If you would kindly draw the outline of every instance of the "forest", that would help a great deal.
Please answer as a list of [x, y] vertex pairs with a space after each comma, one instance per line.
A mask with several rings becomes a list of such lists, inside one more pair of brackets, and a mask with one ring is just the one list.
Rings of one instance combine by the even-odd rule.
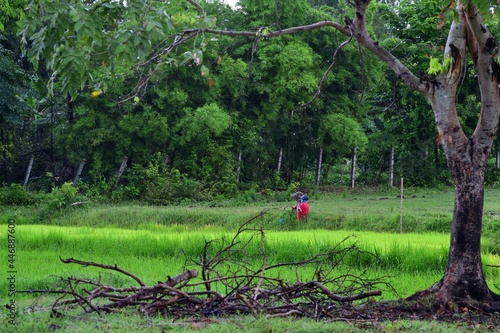
[[[354, 42], [346, 40], [345, 36], [328, 28], [268, 39], [260, 38], [205, 35], [178, 46], [167, 56], [159, 54], [135, 67], [128, 66], [125, 60], [118, 64], [106, 59], [85, 60], [84, 55], [63, 47], [51, 58], [36, 50], [38, 44], [25, 40], [29, 26], [22, 26], [23, 19], [30, 15], [26, 0], [2, 0], [0, 40], [0, 131], [1, 137], [0, 186], [48, 192], [69, 181], [89, 196], [111, 197], [115, 200], [142, 200], [153, 203], [188, 200], [202, 201], [215, 196], [230, 197], [245, 191], [267, 192], [299, 187], [331, 189], [368, 186], [397, 186], [403, 177], [406, 186], [431, 187], [452, 184], [445, 157], [436, 140], [438, 133], [431, 108], [424, 97], [401, 84], [388, 67]], [[415, 2], [384, 1], [370, 4], [367, 19], [368, 29], [380, 44], [389, 49], [414, 72], [428, 77], [432, 70], [432, 60], [442, 52], [448, 31], [438, 28], [439, 0]], [[353, 8], [343, 1], [255, 1], [241, 0], [236, 10], [220, 1], [201, 1], [206, 12], [205, 24], [220, 30], [243, 30], [282, 29], [328, 19], [341, 22], [352, 15]], [[460, 119], [465, 132], [471, 134], [478, 117], [480, 100], [473, 66], [468, 66], [457, 95]], [[126, 59], [144, 58], [149, 50], [146, 38], [124, 35], [105, 44]], [[179, 31], [189, 24], [197, 10], [186, 1], [171, 3], [168, 24]], [[80, 24], [81, 33], [93, 39], [92, 22], [79, 17], [76, 10], [65, 19]], [[492, 153], [485, 178], [486, 184], [495, 185], [500, 177], [497, 161]], [[82, 75], [92, 78], [77, 90], [67, 91]], [[148, 33], [165, 23], [151, 19]], [[59, 74], [51, 70], [52, 62], [59, 62]], [[37, 51], [36, 62], [27, 60]], [[497, 18], [493, 17], [493, 29], [497, 26]], [[149, 40], [163, 37], [146, 35]], [[105, 6], [101, 10], [116, 10]]]

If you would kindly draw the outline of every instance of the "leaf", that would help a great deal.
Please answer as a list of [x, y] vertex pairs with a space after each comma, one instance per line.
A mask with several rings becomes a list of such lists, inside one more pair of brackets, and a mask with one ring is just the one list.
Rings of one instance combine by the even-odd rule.
[[201, 68], [201, 75], [203, 76], [207, 76], [210, 72], [210, 70], [204, 65], [202, 65]]
[[96, 90], [91, 93], [91, 97], [95, 98], [96, 97], [103, 93], [102, 89], [98, 89], [100, 90]]
[[133, 100], [136, 105], [139, 101], [140, 100], [138, 96], [135, 96]]
[[193, 53], [189, 51], [185, 51], [187, 52], [184, 52], [183, 57], [183, 61], [181, 62], [181, 66], [185, 64], [193, 58]]
[[449, 70], [449, 69], [453, 63], [453, 58], [449, 56], [448, 56], [444, 59], [443, 66], [443, 71], [445, 71], [445, 72]]
[[213, 78], [209, 78], [208, 83], [209, 88], [211, 88], [212, 87], [214, 82]]
[[431, 57], [430, 60], [429, 68], [427, 72], [431, 75], [439, 74], [442, 70], [443, 69], [437, 58]]

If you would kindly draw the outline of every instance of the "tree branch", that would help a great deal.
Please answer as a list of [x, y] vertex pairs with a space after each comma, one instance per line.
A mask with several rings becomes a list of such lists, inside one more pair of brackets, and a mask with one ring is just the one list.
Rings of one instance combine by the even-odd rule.
[[353, 30], [353, 36], [358, 42], [390, 67], [400, 81], [409, 87], [427, 95], [429, 94], [429, 90], [426, 84], [423, 82], [416, 76], [391, 53], [391, 52], [379, 45], [379, 43], [373, 40], [366, 30], [366, 8], [372, 0], [355, 0], [354, 4], [355, 6], [355, 16], [353, 20], [348, 20], [348, 24]]
[[197, 8], [198, 12], [201, 18], [206, 16], [206, 14], [203, 8], [194, 0], [185, 0]]
[[139, 283], [140, 286], [145, 286], [144, 282], [139, 278], [135, 275], [118, 267], [116, 266], [118, 265], [108, 265], [91, 262], [83, 261], [71, 258], [65, 259], [64, 260], [61, 256], [60, 259], [63, 263], [67, 264], [72, 263], [81, 265], [85, 267], [88, 266], [92, 266], [106, 269], [111, 270], [117, 271], [126, 275], [130, 277]]

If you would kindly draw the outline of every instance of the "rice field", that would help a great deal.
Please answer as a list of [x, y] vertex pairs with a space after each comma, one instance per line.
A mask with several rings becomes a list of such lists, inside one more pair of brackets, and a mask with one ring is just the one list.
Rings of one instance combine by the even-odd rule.
[[[188, 269], [198, 268], [191, 262], [201, 256], [205, 242], [213, 240], [230, 240], [233, 234], [208, 227], [202, 230], [190, 230], [177, 226], [170, 228], [160, 225], [145, 229], [133, 230], [114, 228], [69, 227], [38, 225], [21, 225], [16, 228], [17, 242], [17, 290], [32, 290], [49, 289], [59, 276], [81, 275], [95, 278], [100, 274], [108, 274], [110, 279], [125, 278], [116, 273], [103, 272], [95, 268], [87, 268], [60, 263], [59, 257], [116, 265], [139, 276], [147, 283], [152, 284], [168, 276], [174, 276]], [[319, 253], [330, 251], [336, 247], [354, 244], [362, 250], [373, 254], [379, 259], [375, 260], [372, 256], [360, 254], [348, 259], [347, 266], [360, 271], [369, 270], [374, 276], [382, 275], [391, 277], [390, 281], [398, 293], [387, 291], [383, 293], [382, 299], [392, 299], [409, 295], [414, 292], [429, 286], [440, 278], [446, 264], [449, 236], [441, 233], [411, 234], [384, 233], [337, 230], [306, 230], [304, 231], [265, 231], [265, 249], [268, 263], [278, 263], [300, 261]], [[256, 268], [261, 263], [262, 253], [259, 236], [249, 232], [241, 235], [242, 241], [254, 237], [246, 249], [248, 257], [254, 258]], [[499, 284], [499, 271], [486, 266], [485, 270], [491, 285]], [[486, 265], [500, 265], [500, 256], [485, 252], [483, 259]], [[314, 273], [313, 267], [299, 272], [302, 279], [311, 279]], [[2, 278], [0, 286], [3, 295], [7, 293], [8, 280]], [[273, 274], [279, 274], [283, 278], [287, 273], [282, 270]], [[289, 280], [296, 278], [296, 273], [290, 272]]]
[[[369, 195], [345, 194], [322, 196], [312, 193], [311, 198], [311, 213], [307, 223], [298, 223], [289, 209], [289, 203], [257, 202], [241, 206], [223, 202], [216, 205], [200, 205], [161, 207], [144, 206], [137, 203], [125, 205], [94, 205], [57, 214], [49, 219], [40, 221], [33, 217], [29, 207], [8, 207], [0, 215], [0, 235], [4, 240], [15, 228], [15, 269], [2, 269], [0, 277], [0, 298], [5, 305], [9, 300], [11, 270], [15, 272], [16, 300], [21, 313], [37, 302], [37, 295], [19, 291], [50, 290], [61, 277], [76, 276], [99, 279], [113, 286], [130, 286], [136, 282], [121, 274], [92, 267], [64, 264], [58, 258], [71, 258], [117, 266], [138, 276], [148, 285], [190, 269], [199, 268], [197, 264], [206, 243], [212, 241], [210, 250], [215, 251], [231, 240], [239, 226], [246, 222], [249, 229], [238, 237], [242, 243], [248, 242], [243, 255], [257, 267], [261, 267], [263, 255], [260, 230], [265, 234], [264, 248], [267, 264], [301, 261], [319, 253], [354, 245], [361, 251], [344, 258], [344, 264], [336, 267], [331, 273], [341, 275], [349, 272], [389, 282], [393, 289], [381, 284], [382, 295], [379, 300], [397, 299], [429, 287], [441, 278], [445, 268], [449, 243], [449, 227], [453, 204], [453, 192], [417, 192], [406, 196], [402, 210], [400, 198], [394, 193]], [[484, 223], [483, 262], [488, 285], [500, 294], [500, 269], [491, 266], [500, 266], [498, 237], [500, 209], [500, 190], [489, 190], [486, 195]], [[297, 269], [284, 268], [270, 270], [265, 273], [289, 281], [314, 279], [315, 267], [304, 267]], [[399, 233], [401, 212], [403, 211], [403, 233]], [[7, 319], [5, 309], [1, 315], [2, 322]], [[4, 245], [6, 260], [9, 250], [8, 245]], [[285, 218], [285, 223], [279, 225], [278, 218]]]

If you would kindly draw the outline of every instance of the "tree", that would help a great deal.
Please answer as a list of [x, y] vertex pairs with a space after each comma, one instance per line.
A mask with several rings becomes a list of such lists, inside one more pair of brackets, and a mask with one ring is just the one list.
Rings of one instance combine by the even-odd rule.
[[[480, 245], [483, 205], [484, 201], [484, 176], [487, 160], [497, 128], [500, 109], [498, 82], [499, 66], [495, 60], [496, 42], [483, 23], [478, 7], [472, 2], [456, 2], [456, 19], [452, 21], [444, 50], [443, 67], [435, 78], [419, 78], [414, 74], [387, 50], [370, 37], [366, 30], [365, 16], [369, 1], [356, 0], [356, 14], [349, 26], [357, 41], [386, 63], [396, 74], [401, 82], [426, 96], [432, 107], [439, 132], [438, 140], [445, 153], [455, 187], [455, 204], [451, 230], [451, 237], [448, 261], [444, 276], [436, 285], [421, 294], [432, 294], [438, 302], [443, 303], [475, 300], [485, 302], [499, 301], [500, 296], [491, 291], [486, 285], [482, 269]], [[457, 90], [467, 57], [467, 46], [474, 62], [481, 91], [481, 114], [474, 133], [469, 137], [465, 135], [458, 117], [456, 99]]]
[[[8, 182], [24, 173], [27, 163], [23, 163], [23, 159], [29, 160], [31, 153], [25, 149], [28, 145], [23, 134], [27, 120], [33, 116], [34, 92], [30, 86], [28, 78], [22, 66], [22, 61], [19, 57], [19, 41], [16, 37], [14, 29], [15, 23], [22, 16], [26, 1], [22, 0], [0, 0], [0, 170], [0, 182]], [[15, 176], [16, 170], [20, 171]]]
[[[357, 121], [349, 117], [342, 114], [329, 114], [322, 119], [319, 130], [319, 135], [318, 142], [320, 149], [318, 157], [318, 163], [320, 164], [323, 158], [323, 151], [328, 152], [335, 152], [341, 156], [343, 156], [350, 153], [354, 147], [364, 149], [368, 142], [368, 140], [364, 132], [361, 131], [361, 127]], [[317, 167], [316, 185], [319, 186], [321, 170], [320, 166]]]
[[[60, 75], [64, 83], [62, 89], [76, 98], [79, 89], [88, 83], [94, 84], [88, 74], [89, 67], [97, 59], [105, 64], [110, 62], [129, 65], [136, 64], [142, 88], [149, 77], [147, 69], [154, 75], [153, 59], [158, 63], [176, 63], [174, 50], [189, 48], [184, 54], [183, 62], [202, 67], [202, 50], [206, 45], [206, 35], [237, 36], [265, 39], [322, 28], [335, 30], [346, 36], [347, 41], [354, 39], [360, 45], [389, 66], [400, 82], [425, 96], [431, 104], [438, 129], [438, 141], [445, 154], [455, 188], [455, 200], [448, 262], [443, 278], [428, 290], [418, 293], [415, 297], [430, 296], [439, 304], [478, 302], [490, 303], [500, 301], [500, 296], [488, 288], [482, 271], [480, 245], [484, 196], [484, 177], [487, 159], [497, 130], [500, 110], [499, 80], [500, 68], [497, 57], [497, 42], [486, 26], [485, 19], [497, 5], [485, 0], [458, 0], [445, 11], [439, 13], [438, 27], [451, 22], [441, 62], [431, 57], [429, 76], [417, 76], [394, 55], [373, 38], [367, 30], [367, 15], [371, 0], [353, 0], [354, 12], [342, 23], [328, 20], [295, 27], [284, 27], [280, 21], [273, 27], [263, 27], [253, 31], [218, 30], [200, 5], [193, 0], [187, 0], [188, 8], [179, 2], [127, 1], [126, 5], [120, 2], [92, 2], [88, 4], [70, 0], [56, 5], [51, 1], [40, 2], [39, 6], [32, 6], [29, 18], [24, 22], [26, 38], [31, 40], [30, 58], [36, 63], [42, 57], [49, 59], [49, 69]], [[473, 133], [467, 137], [461, 125], [457, 111], [456, 96], [460, 78], [464, 73], [467, 53], [472, 59], [481, 93], [481, 107], [479, 119]], [[163, 15], [171, 8], [175, 16]], [[187, 46], [186, 41], [194, 41], [194, 47]], [[110, 48], [102, 41], [109, 38]], [[452, 20], [445, 20], [446, 16], [453, 16]], [[73, 65], [68, 62], [76, 56]], [[155, 43], [162, 46], [157, 50]], [[276, 12], [282, 9], [276, 6]], [[164, 18], [160, 22], [158, 15]]]

